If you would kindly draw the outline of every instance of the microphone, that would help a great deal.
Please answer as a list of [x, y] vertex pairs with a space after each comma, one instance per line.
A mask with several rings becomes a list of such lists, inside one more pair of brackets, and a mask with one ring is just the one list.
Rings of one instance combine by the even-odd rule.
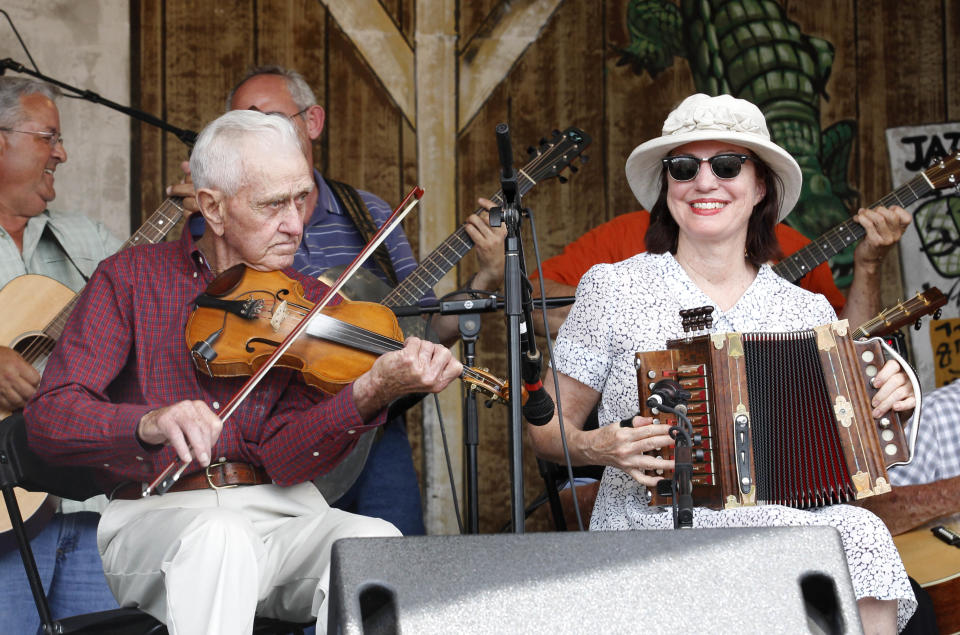
[[531, 425], [540, 426], [547, 424], [553, 418], [555, 406], [553, 401], [549, 394], [545, 391], [541, 380], [538, 378], [535, 384], [531, 384], [524, 380], [524, 386], [527, 390], [528, 396], [527, 402], [523, 405], [522, 412], [525, 418]]
[[524, 416], [531, 425], [540, 426], [547, 424], [553, 417], [555, 405], [552, 399], [543, 386], [541, 378], [542, 357], [540, 352], [537, 348], [531, 318], [533, 301], [529, 281], [524, 279], [522, 298], [523, 318], [520, 337], [523, 350], [521, 357], [521, 373], [525, 387], [528, 393], [528, 399], [522, 410]]
[[691, 395], [688, 391], [684, 390], [676, 380], [670, 379], [661, 379], [653, 385], [650, 395], [645, 402], [648, 407], [652, 408], [668, 408], [673, 409], [682, 406], [685, 413], [685, 402], [690, 399]]
[[511, 138], [508, 125], [505, 123], [501, 123], [496, 126], [495, 130], [499, 159], [501, 167], [501, 190], [504, 196], [504, 202], [508, 205], [513, 205], [517, 200], [518, 187], [513, 165]]

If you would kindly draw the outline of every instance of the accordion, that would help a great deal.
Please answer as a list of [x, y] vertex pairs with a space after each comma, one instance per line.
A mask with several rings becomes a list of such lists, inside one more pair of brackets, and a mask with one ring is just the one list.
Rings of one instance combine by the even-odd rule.
[[[806, 331], [775, 333], [731, 333], [704, 335], [668, 341], [668, 350], [636, 353], [640, 405], [645, 404], [656, 381], [672, 378], [691, 394], [686, 410], [694, 431], [693, 504], [716, 509], [769, 504], [808, 508], [850, 501], [890, 491], [886, 468], [911, 461], [919, 422], [919, 414], [908, 439], [899, 416], [892, 411], [874, 420], [870, 403], [875, 391], [870, 382], [890, 355], [911, 375], [919, 413], [920, 392], [910, 367], [878, 338], [852, 341], [844, 320]], [[676, 417], [644, 406], [643, 414], [660, 423], [675, 423]], [[666, 496], [650, 491], [650, 505], [671, 504]], [[673, 448], [662, 448], [653, 454], [672, 460]]]

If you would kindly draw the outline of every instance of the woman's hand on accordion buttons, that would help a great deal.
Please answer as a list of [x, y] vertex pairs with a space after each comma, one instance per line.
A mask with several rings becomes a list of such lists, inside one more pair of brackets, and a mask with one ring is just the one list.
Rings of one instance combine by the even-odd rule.
[[674, 442], [668, 434], [670, 426], [665, 424], [653, 424], [650, 417], [634, 416], [631, 421], [632, 427], [614, 424], [602, 426], [592, 433], [594, 438], [590, 448], [591, 463], [614, 466], [624, 471], [641, 484], [652, 487], [664, 477], [656, 473], [659, 470], [673, 470], [675, 462], [656, 457], [653, 451], [659, 448], [674, 446]]
[[872, 414], [875, 419], [892, 409], [899, 412], [913, 409], [915, 405], [915, 398], [913, 388], [908, 376], [896, 360], [888, 360], [874, 378], [872, 382], [877, 391], [872, 400], [871, 404], [874, 409]]

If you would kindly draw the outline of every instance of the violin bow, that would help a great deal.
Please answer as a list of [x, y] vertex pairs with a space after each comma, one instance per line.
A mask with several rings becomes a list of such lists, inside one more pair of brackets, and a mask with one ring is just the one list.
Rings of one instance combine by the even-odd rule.
[[[330, 303], [333, 298], [350, 278], [364, 263], [417, 204], [424, 193], [421, 187], [414, 187], [349, 266], [343, 272], [310, 311], [288, 335], [224, 408], [220, 416], [222, 423], [226, 421], [253, 390], [267, 373], [286, 352], [294, 342], [308, 327], [312, 318]], [[178, 480], [190, 463], [181, 461], [177, 456], [144, 490], [141, 496], [146, 497], [154, 493], [160, 495], [166, 493]]]

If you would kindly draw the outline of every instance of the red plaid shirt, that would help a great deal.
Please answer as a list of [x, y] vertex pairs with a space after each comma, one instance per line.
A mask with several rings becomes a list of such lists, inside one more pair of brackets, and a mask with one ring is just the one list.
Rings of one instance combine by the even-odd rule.
[[[125, 480], [150, 481], [176, 457], [173, 448], [145, 449], [134, 433], [142, 416], [152, 410], [184, 400], [202, 400], [216, 413], [238, 392], [246, 379], [209, 378], [195, 370], [184, 339], [185, 324], [193, 308], [192, 301], [203, 292], [213, 277], [185, 227], [181, 241], [132, 247], [105, 260], [87, 284], [45, 369], [39, 390], [25, 409], [29, 444], [40, 455], [59, 464], [92, 466], [101, 469], [106, 487]], [[262, 465], [277, 484], [290, 485], [310, 480], [332, 468], [346, 455], [361, 432], [384, 423], [384, 413], [365, 426], [352, 399], [352, 384], [332, 397], [304, 384], [297, 372], [273, 368], [227, 421], [215, 446], [213, 457]], [[325, 289], [324, 285], [289, 268], [283, 272], [303, 284], [307, 298], [316, 301]], [[201, 470], [198, 462], [192, 462], [186, 473]]]

